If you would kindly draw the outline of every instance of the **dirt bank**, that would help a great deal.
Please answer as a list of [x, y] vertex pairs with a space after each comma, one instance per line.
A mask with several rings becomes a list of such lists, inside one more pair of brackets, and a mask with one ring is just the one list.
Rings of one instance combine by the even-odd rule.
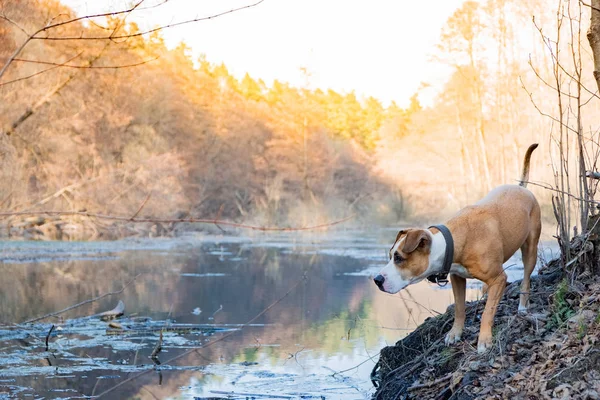
[[467, 319], [462, 343], [448, 347], [444, 346], [444, 336], [453, 323], [454, 309], [451, 305], [445, 314], [426, 320], [419, 328], [395, 345], [382, 349], [379, 363], [372, 376], [378, 388], [373, 398], [378, 400], [397, 399], [514, 399], [563, 398], [600, 399], [600, 344], [597, 339], [600, 332], [599, 304], [600, 294], [600, 281], [596, 278], [568, 284], [556, 262], [552, 263], [533, 279], [530, 312], [526, 315], [517, 315], [517, 310], [520, 282], [514, 282], [508, 286], [495, 318], [493, 350], [484, 355], [478, 355], [476, 349], [480, 318], [484, 305], [483, 301], [467, 303]]
[[6, 219], [0, 223], [0, 239], [23, 240], [56, 240], [73, 241], [114, 240], [132, 237], [141, 238], [168, 237], [177, 237], [183, 233], [201, 231], [207, 233], [221, 233], [225, 231], [211, 224], [173, 223], [147, 222], [130, 222], [103, 220], [82, 216], [19, 216]]

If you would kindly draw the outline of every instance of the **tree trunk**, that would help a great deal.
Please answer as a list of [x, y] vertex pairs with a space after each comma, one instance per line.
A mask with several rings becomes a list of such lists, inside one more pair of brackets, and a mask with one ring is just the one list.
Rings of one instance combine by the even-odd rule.
[[591, 3], [592, 10], [591, 11], [591, 21], [589, 30], [587, 36], [589, 42], [592, 50], [594, 61], [594, 69], [593, 73], [598, 87], [600, 91], [600, 0], [592, 0]]

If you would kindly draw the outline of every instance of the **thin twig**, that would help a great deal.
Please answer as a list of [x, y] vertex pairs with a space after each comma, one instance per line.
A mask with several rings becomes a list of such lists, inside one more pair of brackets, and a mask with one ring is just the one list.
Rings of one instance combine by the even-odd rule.
[[138, 209], [131, 217], [130, 219], [132, 222], [135, 218], [141, 211], [144, 207], [151, 196], [152, 192], [153, 191], [150, 191]]
[[22, 27], [17, 23], [11, 19], [6, 16], [7, 15], [2, 14], [1, 16], [0, 14], [0, 19], [4, 19], [5, 20], [13, 25], [27, 36], [30, 36], [30, 34]]
[[334, 371], [334, 373], [330, 376], [334, 376], [337, 374], [341, 374], [355, 369], [368, 362], [369, 361], [373, 361], [373, 359], [377, 356], [381, 354], [379, 353], [378, 353], [375, 355], [370, 357], [358, 364], [350, 368], [344, 370], [338, 371]]
[[533, 94], [527, 89], [521, 77], [519, 77], [523, 90], [527, 93], [533, 106], [535, 107], [539, 114], [552, 120], [558, 123], [563, 127], [577, 134], [577, 130], [574, 129], [557, 118], [541, 110], [533, 98]]
[[8, 81], [4, 82], [0, 82], [0, 86], [2, 86], [14, 83], [31, 78], [46, 72], [50, 71], [59, 67], [71, 61], [80, 56], [84, 52], [80, 52], [75, 56], [69, 59], [63, 63], [59, 63], [51, 67], [37, 72], [30, 75], [25, 76]]
[[591, 204], [600, 204], [600, 202], [592, 200], [586, 200], [576, 196], [572, 194], [567, 191], [564, 191], [550, 186], [548, 185], [529, 181], [526, 183], [536, 186], [541, 187], [548, 190], [563, 194], [576, 200], [583, 202], [587, 202]]
[[97, 301], [106, 297], [122, 293], [126, 288], [138, 278], [142, 274], [138, 274], [132, 279], [128, 282], [119, 290], [111, 292], [106, 293], [96, 297], [89, 299], [68, 307], [59, 311], [47, 314], [40, 317], [35, 318], [22, 322], [25, 324], [36, 322], [51, 317], [56, 316], [71, 310], [90, 303]]
[[[157, 57], [147, 60], [142, 61], [137, 63], [121, 65], [104, 66], [82, 65], [73, 65], [65, 63], [57, 63], [45, 61], [14, 58], [12, 62], [21, 62], [46, 65], [51, 65], [56, 67], [60, 67], [82, 69], [116, 69], [134, 67], [143, 65], [151, 62], [156, 60], [160, 58], [158, 55]], [[7, 83], [2, 83], [3, 85], [11, 82], [5, 82]]]

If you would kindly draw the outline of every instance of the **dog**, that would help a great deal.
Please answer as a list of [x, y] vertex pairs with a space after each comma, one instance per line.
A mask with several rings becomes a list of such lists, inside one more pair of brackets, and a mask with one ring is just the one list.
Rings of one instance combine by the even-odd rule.
[[445, 224], [425, 229], [407, 229], [399, 232], [389, 253], [390, 261], [373, 280], [381, 291], [393, 294], [410, 285], [437, 274], [449, 274], [455, 302], [455, 316], [453, 325], [445, 338], [446, 346], [460, 341], [465, 321], [465, 294], [467, 277], [477, 279], [487, 284], [487, 301], [481, 320], [477, 349], [480, 354], [485, 352], [492, 346], [492, 327], [497, 308], [508, 280], [502, 266], [517, 250], [521, 249], [525, 275], [522, 281], [518, 311], [526, 312], [529, 300], [530, 277], [537, 261], [537, 248], [541, 232], [541, 214], [539, 205], [535, 197], [526, 187], [528, 182], [531, 156], [539, 144], [533, 144], [528, 149], [525, 156], [521, 180], [518, 185], [504, 185], [497, 187], [478, 202], [462, 209]]

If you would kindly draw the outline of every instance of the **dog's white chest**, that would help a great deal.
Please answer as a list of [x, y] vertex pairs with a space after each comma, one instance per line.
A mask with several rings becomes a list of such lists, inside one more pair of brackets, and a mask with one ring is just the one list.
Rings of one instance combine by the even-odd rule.
[[450, 270], [450, 274], [452, 274], [465, 278], [473, 278], [473, 277], [468, 271], [466, 268], [459, 264], [453, 263]]

